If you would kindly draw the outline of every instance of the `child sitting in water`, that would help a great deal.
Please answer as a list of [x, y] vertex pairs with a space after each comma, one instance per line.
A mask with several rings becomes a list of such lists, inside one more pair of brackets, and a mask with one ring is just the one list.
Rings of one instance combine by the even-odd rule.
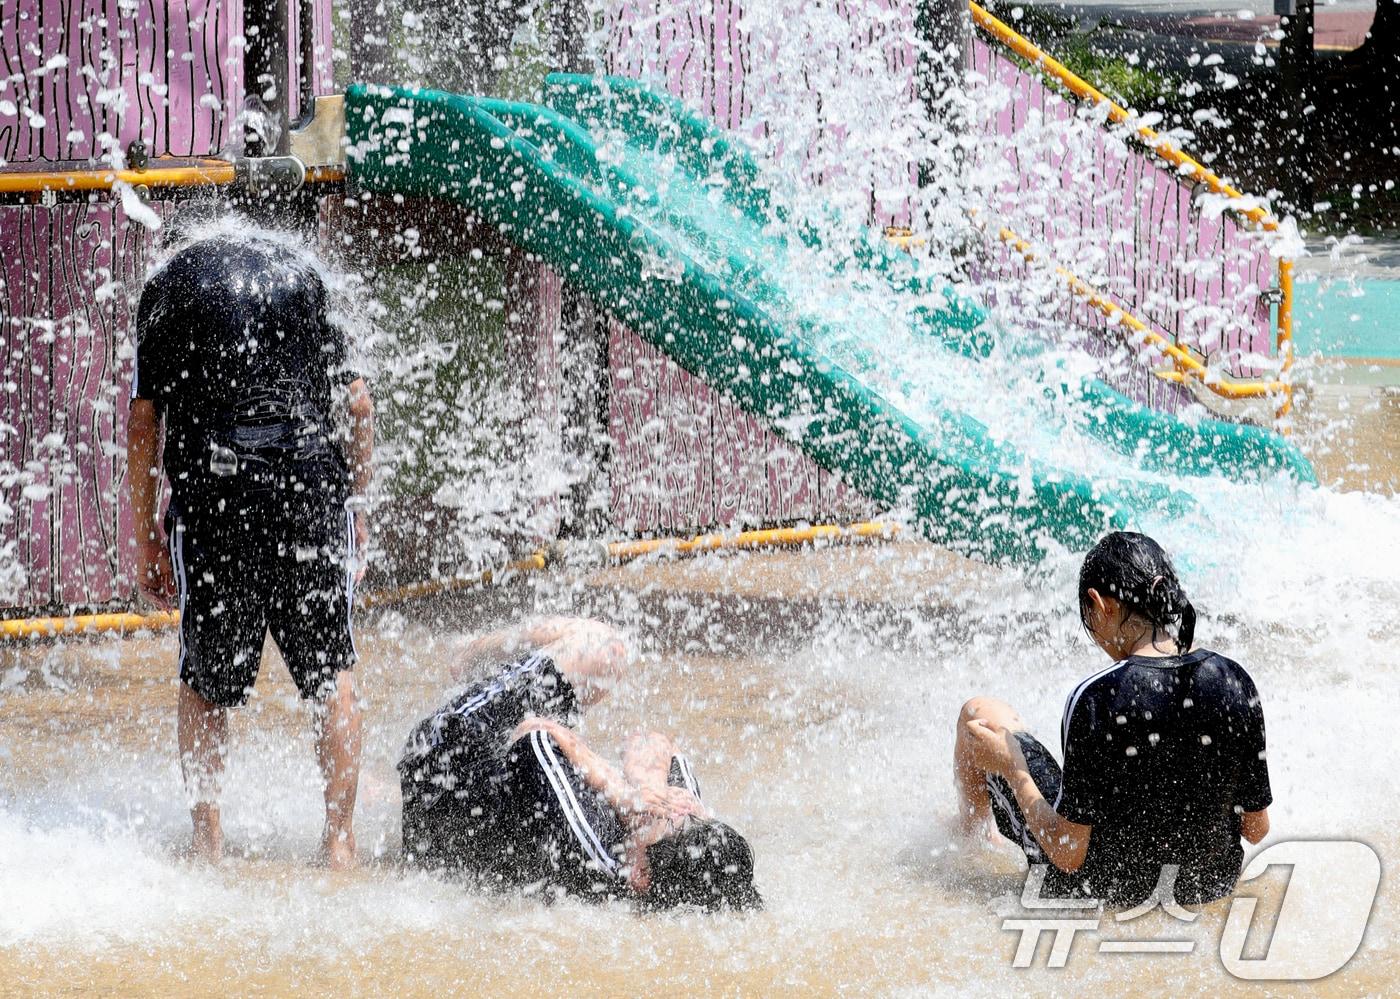
[[1079, 607], [1083, 627], [1114, 663], [1080, 682], [1067, 699], [1061, 726], [1063, 771], [1043, 744], [1028, 733], [1015, 710], [999, 700], [977, 696], [963, 706], [958, 721], [954, 763], [964, 833], [975, 836], [991, 815], [999, 832], [1023, 849], [1030, 864], [1049, 864], [1041, 894], [1046, 897], [1090, 896], [1114, 905], [1134, 905], [1152, 896], [1166, 865], [1176, 865], [1175, 900], [1184, 904], [1204, 903], [1233, 893], [1242, 867], [1241, 835], [1253, 845], [1268, 835], [1271, 798], [1262, 707], [1253, 681], [1240, 665], [1212, 651], [1192, 648], [1196, 616], [1163, 549], [1142, 534], [1117, 532], [1104, 537], [1086, 557], [1079, 578]]

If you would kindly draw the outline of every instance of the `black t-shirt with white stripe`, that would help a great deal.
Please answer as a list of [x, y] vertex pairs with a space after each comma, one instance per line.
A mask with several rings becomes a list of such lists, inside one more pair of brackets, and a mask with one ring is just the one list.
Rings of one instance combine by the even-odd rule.
[[246, 532], [276, 526], [299, 542], [319, 543], [343, 533], [343, 505], [349, 491], [350, 475], [335, 419], [335, 389], [360, 377], [350, 362], [346, 333], [331, 319], [326, 287], [309, 258], [289, 246], [267, 237], [222, 235], [197, 241], [182, 249], [151, 274], [142, 292], [137, 315], [133, 398], [152, 400], [165, 422], [164, 464], [172, 489], [172, 505], [189, 527], [236, 527]]
[[1182, 656], [1164, 658], [1130, 657], [1080, 683], [1067, 700], [1062, 722], [1063, 784], [1054, 809], [1069, 821], [1093, 826], [1085, 862], [1078, 875], [1087, 893], [1110, 901], [1146, 898], [1157, 884], [1163, 865], [1178, 864], [1175, 896], [1180, 902], [1207, 901], [1233, 892], [1242, 865], [1241, 813], [1263, 809], [1271, 803], [1263, 713], [1256, 686], [1241, 665], [1204, 648]]
[[[399, 763], [404, 799], [404, 846], [407, 859], [428, 866], [443, 866], [474, 875], [484, 885], [503, 888], [556, 889], [593, 898], [625, 895], [628, 890], [623, 868], [626, 829], [610, 803], [591, 787], [550, 735], [538, 730], [512, 742], [511, 733], [531, 714], [570, 724], [577, 702], [567, 678], [547, 656], [537, 654], [507, 665], [470, 686], [414, 727]], [[687, 760], [678, 756], [671, 761], [668, 783], [700, 792]]]

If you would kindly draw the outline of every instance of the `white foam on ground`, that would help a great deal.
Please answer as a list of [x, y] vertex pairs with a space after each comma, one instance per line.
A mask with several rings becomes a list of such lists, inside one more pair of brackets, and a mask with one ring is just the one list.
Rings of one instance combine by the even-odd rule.
[[[253, 855], [211, 870], [173, 856], [188, 827], [169, 750], [106, 761], [81, 737], [56, 755], [49, 785], [7, 798], [0, 809], [0, 946], [21, 952], [108, 955], [134, 946], [173, 958], [190, 949], [271, 961], [371, 959], [392, 941], [423, 939], [502, 972], [530, 974], [542, 989], [560, 983], [560, 961], [582, 982], [611, 968], [700, 988], [697, 967], [708, 962], [715, 974], [812, 984], [813, 966], [830, 960], [832, 981], [882, 990], [951, 983], [972, 963], [990, 994], [1023, 981], [1007, 968], [1010, 942], [999, 917], [1019, 890], [1019, 862], [1011, 855], [971, 855], [950, 835], [952, 721], [962, 700], [977, 693], [1006, 698], [1053, 747], [1063, 697], [1103, 657], [1080, 635], [1068, 592], [1052, 572], [1014, 608], [974, 605], [966, 634], [957, 640], [899, 648], [834, 622], [806, 650], [790, 657], [732, 661], [746, 684], [728, 689], [701, 665], [687, 666], [695, 692], [678, 686], [679, 664], [649, 664], [592, 731], [603, 741], [650, 703], [684, 730], [696, 711], [723, 721], [701, 731], [693, 753], [705, 793], [754, 843], [767, 912], [748, 919], [640, 919], [628, 907], [481, 897], [464, 887], [383, 867], [342, 878], [308, 867], [319, 829], [319, 796], [308, 740], [280, 739], [257, 728], [235, 745], [226, 800], [230, 846]], [[1288, 634], [1205, 619], [1201, 640], [1243, 661], [1259, 683], [1268, 719], [1275, 839], [1332, 836], [1366, 839], [1388, 858], [1398, 846], [1387, 804], [1400, 788], [1384, 746], [1393, 713], [1395, 673], [1386, 636], [1330, 623], [1320, 646], [1309, 641], [1305, 620]], [[398, 821], [392, 755], [421, 705], [393, 702], [371, 714], [359, 831], [364, 854], [392, 848]], [[1173, 966], [1186, 991], [1208, 990], [1227, 980], [1210, 955]], [[1111, 965], [1086, 959], [1070, 970], [1080, 985], [1124, 980]], [[1204, 952], [1214, 947], [1219, 921], [1212, 916], [1190, 931]], [[1394, 936], [1394, 919], [1383, 910], [1374, 920], [1371, 948]], [[668, 971], [655, 955], [683, 942], [688, 955]], [[1128, 976], [1146, 987], [1156, 973], [1147, 967]], [[1313, 619], [1329, 617], [1332, 608], [1318, 602]], [[1327, 932], [1327, 913], [1317, 913], [1317, 933]]]

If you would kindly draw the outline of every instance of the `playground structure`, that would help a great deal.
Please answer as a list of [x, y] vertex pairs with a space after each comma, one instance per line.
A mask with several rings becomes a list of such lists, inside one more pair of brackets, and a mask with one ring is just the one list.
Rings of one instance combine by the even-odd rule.
[[[586, 204], [589, 193], [621, 177], [640, 192], [662, 143], [684, 164], [692, 188], [718, 169], [729, 206], [757, 232], [766, 208], [756, 166], [721, 130], [743, 129], [772, 86], [742, 52], [758, 40], [737, 30], [733, 4], [718, 5], [698, 21], [676, 16], [653, 36], [629, 32], [633, 4], [615, 5], [604, 28], [609, 73], [658, 79], [703, 116], [641, 88], [619, 103], [628, 85], [556, 76], [544, 96], [550, 110], [431, 94], [352, 88], [346, 105], [311, 99], [329, 92], [330, 5], [313, 4], [296, 17], [300, 73], [288, 82], [288, 119], [306, 127], [285, 146], [317, 150], [308, 170], [320, 244], [331, 255], [396, 219], [398, 244], [358, 250], [357, 267], [405, 256], [487, 255], [500, 263], [509, 300], [503, 346], [531, 416], [520, 432], [543, 464], [583, 470], [516, 496], [533, 514], [509, 544], [527, 548], [561, 535], [664, 535], [774, 523], [853, 520], [912, 500], [914, 521], [926, 535], [988, 559], [1031, 559], [1041, 533], [1072, 548], [1145, 506], [1181, 507], [1190, 497], [1154, 481], [1106, 487], [1048, 468], [1032, 472], [1034, 499], [1022, 498], [1021, 460], [956, 412], [932, 425], [909, 419], [868, 388], [893, 374], [868, 357], [835, 355], [829, 367], [802, 345], [849, 349], [812, 317], [796, 340], [774, 320], [793, 305], [761, 261], [790, 252], [792, 242], [704, 230], [701, 214], [670, 204], [649, 222], [664, 240], [638, 247], [628, 225], [606, 225], [592, 233], [613, 251], [606, 258], [544, 226], [550, 213], [585, 207], [580, 224], [639, 208], [647, 198]], [[970, 267], [989, 301], [1089, 333], [1084, 345], [1106, 356], [1123, 353], [1119, 327], [1138, 328], [1129, 357], [1080, 387], [1107, 415], [1102, 442], [1179, 469], [1236, 476], [1286, 468], [1306, 480], [1306, 464], [1274, 437], [1244, 423], [1207, 422], [1203, 431], [1166, 417], [1197, 403], [1196, 384], [1207, 394], [1261, 396], [1285, 419], [1290, 356], [1286, 264], [1273, 290], [1271, 245], [1249, 227], [1275, 225], [1253, 204], [1234, 214], [1214, 185], [1103, 129], [1035, 75], [980, 39], [970, 44], [968, 85], [1005, 93], [995, 115], [967, 123], [983, 132], [978, 165], [989, 178], [981, 223], [1007, 238]], [[224, 51], [233, 26], [205, 17], [163, 69], [169, 97], [156, 109], [149, 85], [122, 77], [129, 105], [151, 110], [62, 130], [19, 116], [3, 138], [0, 223], [6, 246], [20, 247], [5, 276], [9, 362], [7, 539], [24, 573], [5, 602], [17, 609], [117, 608], [131, 599], [121, 481], [131, 311], [153, 238], [133, 217], [167, 215], [182, 191], [248, 182], [251, 167], [206, 159], [237, 135], [226, 109], [238, 106], [238, 83], [208, 51]], [[950, 299], [947, 311], [926, 316], [926, 333], [965, 355], [986, 352], [986, 314]], [[917, 226], [917, 162], [870, 194], [869, 226]], [[917, 16], [912, 3], [886, 24], [889, 85], [902, 94], [916, 88], [917, 58], [899, 31]], [[1025, 258], [1040, 253], [1066, 269], [1079, 284], [1052, 302], [1030, 302]], [[69, 170], [68, 161], [96, 158], [102, 133], [130, 159], [137, 138], [153, 156], [140, 171]], [[860, 266], [890, 289], [909, 282], [899, 253], [870, 240]], [[504, 181], [479, 198], [452, 178], [463, 137], [477, 165]], [[532, 170], [529, 225], [498, 211], [522, 165]], [[591, 129], [624, 132], [629, 162], [600, 168]], [[1018, 144], [1016, 136], [1051, 123], [1092, 140], [1076, 145]], [[309, 132], [335, 127], [345, 112], [351, 155], [347, 171], [334, 144], [310, 144]], [[716, 267], [683, 258], [681, 235], [720, 253]], [[46, 94], [87, 85], [58, 68], [42, 76]], [[668, 303], [674, 286], [644, 271], [679, 267], [687, 293]], [[40, 36], [72, 49], [64, 18], [48, 18]], [[733, 347], [733, 316], [740, 313], [755, 337]], [[790, 429], [813, 415], [833, 421], [815, 432]], [[541, 127], [554, 130], [550, 155], [536, 154]], [[1275, 336], [1270, 291], [1282, 293]], [[1007, 499], [1000, 518], [979, 504]], [[1134, 219], [1131, 240], [1119, 238], [1124, 217]], [[1119, 192], [1116, 206], [1089, 179]], [[118, 11], [137, 37], [143, 22]], [[84, 283], [90, 271], [108, 278], [96, 288]], [[692, 334], [667, 340], [668, 323]], [[90, 194], [115, 189], [120, 203]], [[198, 159], [165, 166], [165, 155]]]

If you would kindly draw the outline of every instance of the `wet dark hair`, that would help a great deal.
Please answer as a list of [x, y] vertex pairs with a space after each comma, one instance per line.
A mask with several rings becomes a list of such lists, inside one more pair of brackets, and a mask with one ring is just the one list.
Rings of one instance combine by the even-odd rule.
[[1152, 624], [1154, 643], [1160, 633], [1173, 638], [1180, 653], [1188, 652], [1194, 641], [1196, 612], [1184, 591], [1168, 556], [1158, 543], [1146, 535], [1129, 532], [1114, 532], [1101, 539], [1087, 555], [1081, 568], [1078, 587], [1081, 624], [1088, 630], [1089, 589], [1117, 599], [1125, 609], [1125, 615], [1136, 614]]
[[753, 883], [753, 853], [745, 838], [725, 823], [711, 819], [689, 821], [681, 830], [660, 840], [647, 849], [651, 883], [645, 900], [650, 907], [663, 908], [690, 905], [713, 911], [725, 908], [740, 910], [760, 908], [763, 902]]

